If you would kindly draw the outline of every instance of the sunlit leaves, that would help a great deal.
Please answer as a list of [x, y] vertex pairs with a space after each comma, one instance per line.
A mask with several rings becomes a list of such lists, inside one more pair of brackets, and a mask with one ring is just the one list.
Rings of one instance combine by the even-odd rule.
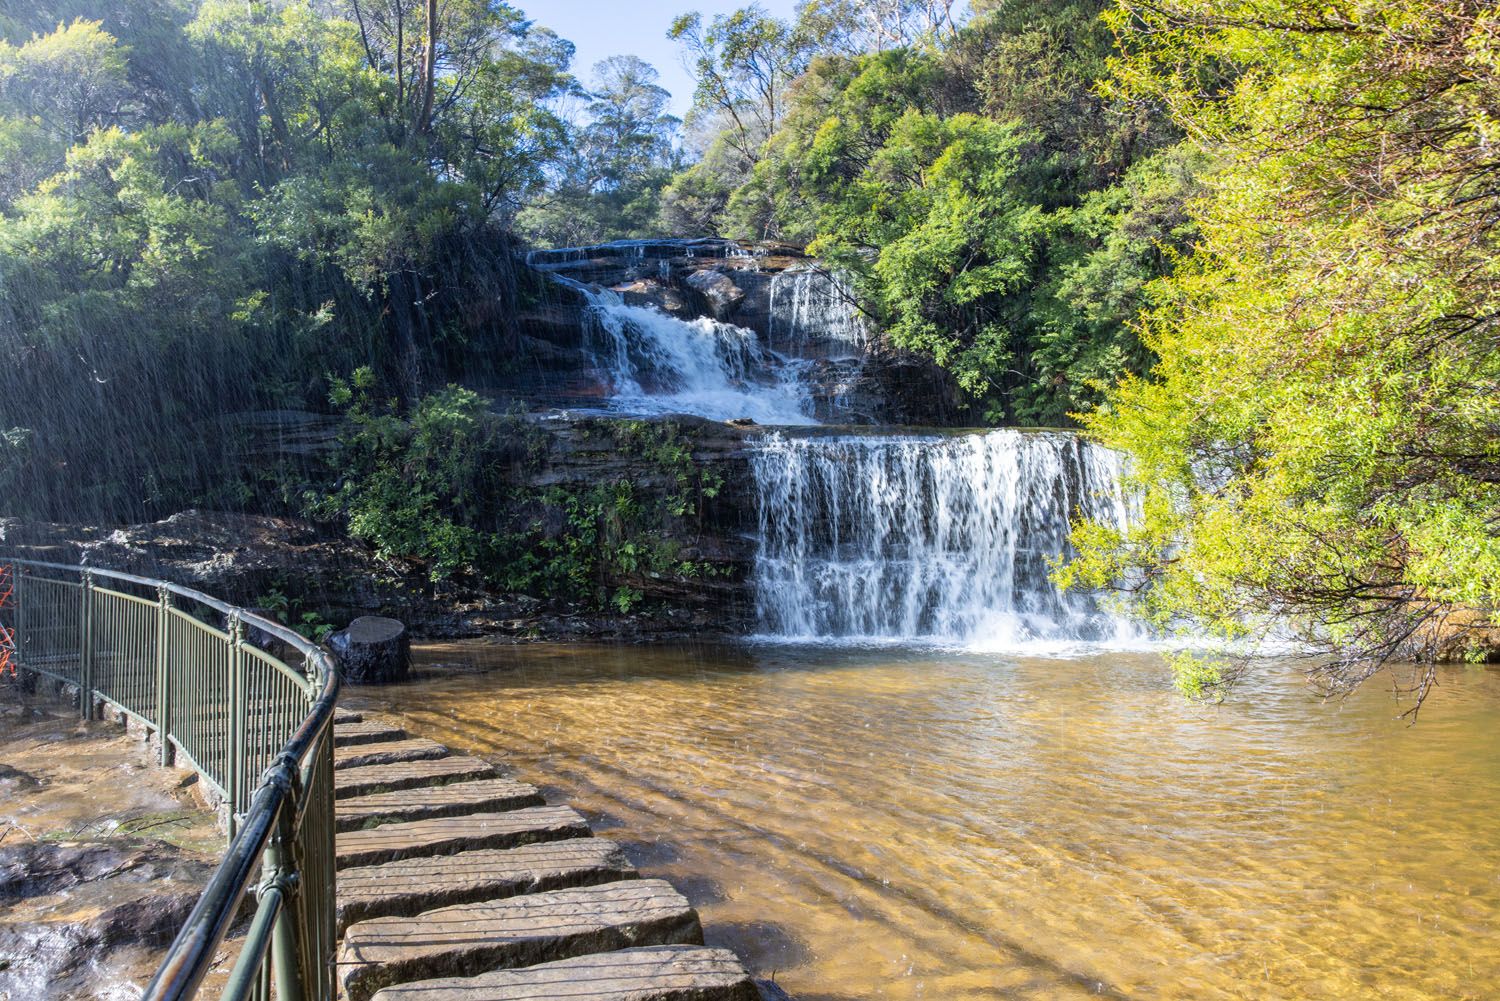
[[1500, 454], [1500, 359], [1494, 280], [1497, 158], [1487, 139], [1497, 89], [1490, 22], [1458, 6], [1418, 2], [1323, 9], [1265, 0], [1187, 0], [1163, 8], [1122, 5], [1114, 16], [1131, 56], [1118, 63], [1118, 87], [1164, 99], [1216, 169], [1207, 177], [1210, 196], [1193, 209], [1201, 230], [1199, 254], [1154, 289], [1158, 307], [1145, 318], [1146, 339], [1161, 359], [1150, 380], [1126, 380], [1089, 422], [1105, 440], [1132, 453], [1150, 515], [1128, 541], [1079, 532], [1083, 578], [1097, 584], [1111, 574], [1152, 580], [1143, 597], [1159, 618], [1190, 617], [1226, 633], [1245, 629], [1247, 610], [1283, 611], [1338, 654], [1320, 678], [1335, 688], [1355, 684], [1391, 655], [1439, 653], [1477, 633], [1500, 602]]

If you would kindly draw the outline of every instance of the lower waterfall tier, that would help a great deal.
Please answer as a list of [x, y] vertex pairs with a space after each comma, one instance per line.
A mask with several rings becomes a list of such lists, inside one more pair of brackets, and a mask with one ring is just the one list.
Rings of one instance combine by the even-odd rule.
[[1049, 579], [1050, 562], [1067, 554], [1070, 520], [1085, 517], [1123, 526], [1128, 514], [1116, 455], [1068, 433], [1000, 430], [974, 434], [810, 437], [768, 436], [751, 453], [751, 468], [757, 496], [760, 542], [754, 574], [760, 629], [766, 637], [798, 642], [921, 643], [1005, 648], [1037, 643], [1120, 641], [1132, 635], [1133, 626], [1102, 609], [1092, 595], [1060, 591]]

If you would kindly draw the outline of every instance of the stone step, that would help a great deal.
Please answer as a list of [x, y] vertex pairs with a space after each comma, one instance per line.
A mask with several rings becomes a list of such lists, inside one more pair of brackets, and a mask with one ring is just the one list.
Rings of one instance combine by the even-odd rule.
[[334, 769], [342, 769], [406, 761], [423, 760], [444, 757], [450, 753], [446, 747], [426, 738], [411, 738], [403, 740], [391, 741], [378, 744], [334, 748]]
[[335, 725], [349, 723], [356, 723], [361, 722], [364, 718], [363, 713], [355, 710], [339, 707], [335, 707], [334, 718]]
[[507, 778], [491, 778], [353, 797], [339, 801], [336, 813], [336, 830], [346, 831], [372, 827], [380, 823], [411, 821], [481, 812], [501, 812], [545, 804], [545, 800], [534, 786]]
[[[387, 917], [358, 922], [348, 927], [338, 959], [339, 977], [349, 1001], [366, 1001], [380, 988], [432, 978], [472, 976], [494, 970], [522, 967], [637, 946], [703, 943], [699, 918], [686, 899], [662, 879], [624, 881], [455, 906], [424, 912], [414, 917]], [[587, 990], [576, 996], [592, 997]]]
[[472, 851], [345, 869], [338, 873], [337, 921], [340, 935], [352, 923], [377, 917], [406, 916], [441, 907], [634, 878], [636, 874], [617, 843], [596, 837], [529, 844], [512, 849]]
[[402, 859], [427, 857], [481, 849], [509, 848], [531, 843], [589, 836], [590, 830], [584, 819], [572, 808], [564, 806], [540, 806], [506, 812], [473, 814], [383, 825], [372, 829], [344, 832], [335, 835], [336, 867], [341, 868], [375, 865]]
[[439, 758], [346, 768], [335, 773], [335, 797], [340, 800], [386, 791], [396, 791], [494, 776], [496, 771], [493, 765], [480, 759], [466, 756], [450, 756]]
[[566, 997], [594, 1001], [758, 1001], [758, 990], [738, 958], [729, 950], [689, 945], [664, 945], [582, 956], [521, 969], [491, 972], [472, 977], [429, 980], [385, 988], [375, 995], [375, 1001], [555, 1001]]
[[335, 747], [344, 747], [400, 740], [407, 737], [407, 732], [399, 726], [379, 721], [363, 721], [335, 724]]

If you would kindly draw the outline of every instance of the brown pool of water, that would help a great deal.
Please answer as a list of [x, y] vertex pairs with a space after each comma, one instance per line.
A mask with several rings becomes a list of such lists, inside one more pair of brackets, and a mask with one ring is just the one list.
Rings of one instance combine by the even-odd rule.
[[728, 945], [802, 1001], [866, 998], [915, 999], [1479, 999], [1500, 994], [1500, 674], [1483, 669], [1448, 669], [1414, 727], [1378, 680], [1346, 701], [1320, 702], [1290, 663], [1268, 664], [1223, 706], [1192, 705], [1174, 693], [1155, 655], [1110, 653], [1064, 659], [776, 648], [462, 644], [420, 646], [416, 682], [352, 693], [349, 703], [389, 708], [415, 732], [496, 759], [587, 812], [600, 834], [627, 842], [645, 873], [670, 878], [700, 907], [710, 942]]

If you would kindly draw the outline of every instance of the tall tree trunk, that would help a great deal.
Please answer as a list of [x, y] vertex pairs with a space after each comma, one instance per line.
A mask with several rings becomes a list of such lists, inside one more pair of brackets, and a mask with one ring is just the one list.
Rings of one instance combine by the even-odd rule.
[[423, 98], [416, 131], [420, 134], [426, 134], [430, 129], [433, 110], [435, 90], [435, 69], [438, 27], [438, 0], [426, 0], [426, 39], [423, 68]]

